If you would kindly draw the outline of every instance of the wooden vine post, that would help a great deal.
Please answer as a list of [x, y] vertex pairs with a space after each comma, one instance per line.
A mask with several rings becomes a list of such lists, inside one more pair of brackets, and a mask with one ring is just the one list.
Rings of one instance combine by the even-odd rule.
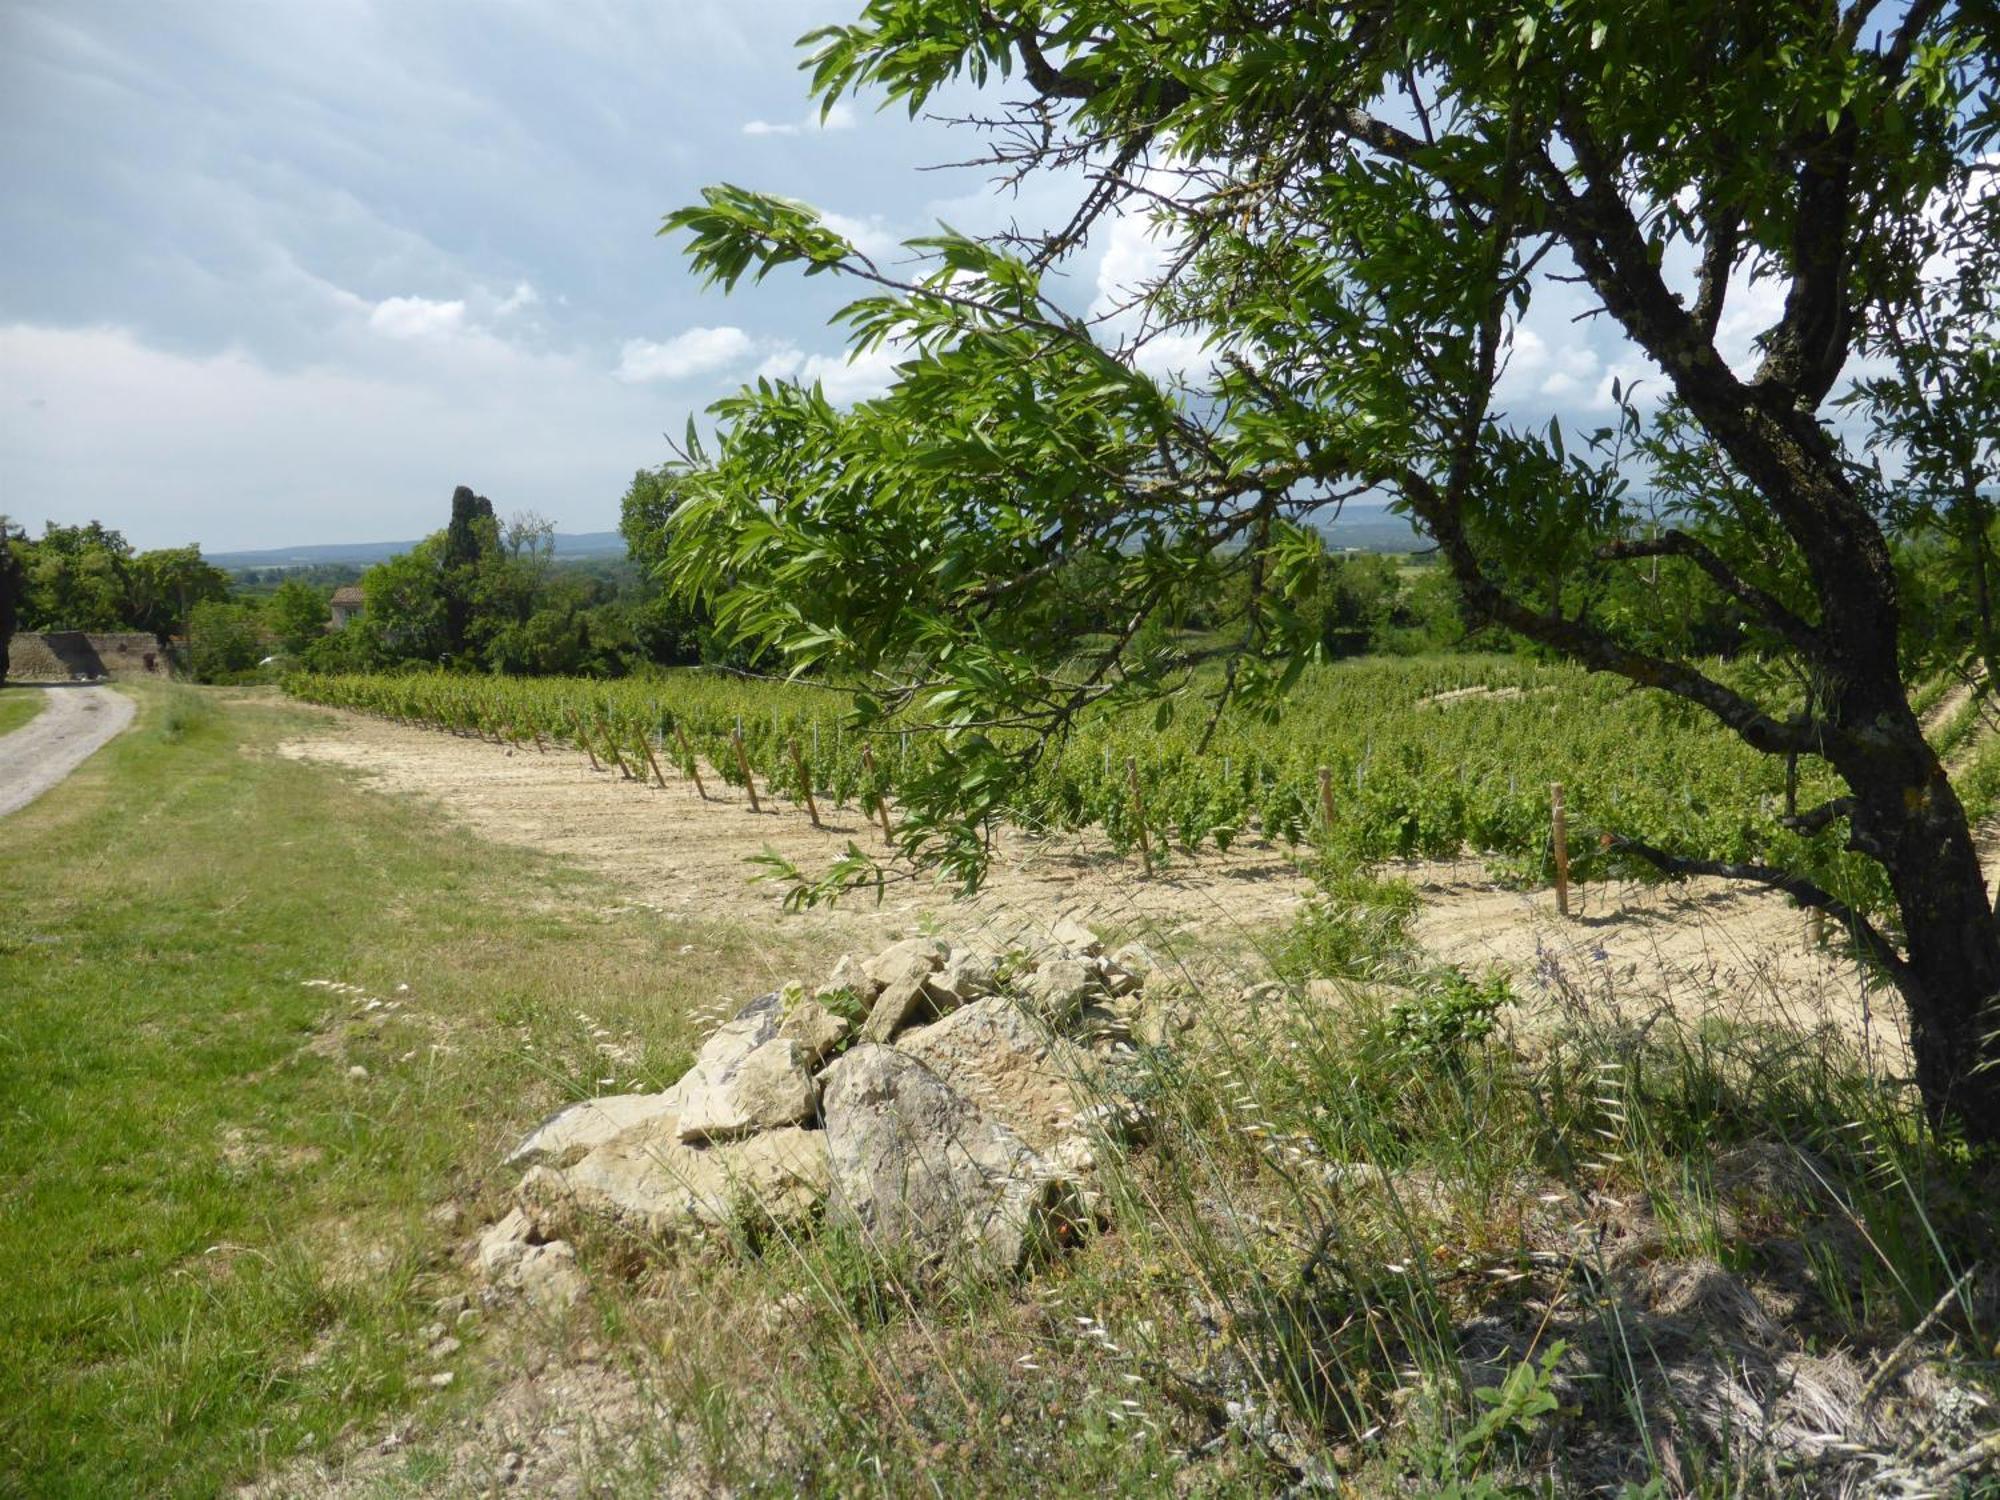
[[642, 729], [639, 734], [639, 743], [651, 768], [657, 785], [661, 790], [667, 786], [658, 763], [650, 738]]
[[761, 810], [745, 749], [741, 730], [739, 726], [732, 734], [732, 741], [739, 769], [742, 775], [753, 813]]
[[1323, 842], [1330, 838], [1334, 819], [1334, 808], [1332, 786], [1332, 771], [1330, 767], [1322, 765], [1317, 768], [1321, 821], [1321, 838]]
[[572, 713], [571, 724], [578, 744], [587, 751], [593, 771], [601, 771], [603, 768], [596, 755], [593, 747], [579, 717]]
[[789, 749], [809, 813], [810, 821], [816, 829], [822, 827], [813, 792], [810, 774], [798, 740], [795, 736], [789, 742]]
[[[895, 846], [887, 809], [887, 798], [878, 792], [874, 798], [876, 811], [886, 845], [893, 850]], [[861, 752], [864, 768], [872, 786], [877, 776], [876, 765], [871, 746], [864, 742]]]
[[698, 761], [690, 745], [680, 724], [676, 721], [674, 731], [683, 754], [686, 759], [695, 788], [701, 800], [707, 800], [705, 789], [700, 775]]
[[1567, 840], [1566, 811], [1563, 783], [1553, 782], [1551, 786], [1552, 842], [1557, 907], [1559, 915], [1566, 918], [1570, 915], [1569, 896], [1569, 854]]
[[1135, 757], [1127, 756], [1126, 761], [1127, 778], [1138, 836], [1145, 878], [1151, 878], [1153, 871], [1149, 837], [1146, 826], [1144, 805]]
[[547, 748], [542, 731], [538, 724], [533, 731], [539, 754], [547, 754]]
[[622, 779], [636, 779], [618, 749], [615, 737], [608, 722], [602, 729], [602, 737], [605, 744], [608, 757], [620, 772]]

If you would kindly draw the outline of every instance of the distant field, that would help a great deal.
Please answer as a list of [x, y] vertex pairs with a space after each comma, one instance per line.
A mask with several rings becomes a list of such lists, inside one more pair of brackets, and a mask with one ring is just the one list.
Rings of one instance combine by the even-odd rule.
[[8, 734], [22, 727], [41, 711], [45, 698], [42, 689], [15, 686], [0, 687], [0, 735]]

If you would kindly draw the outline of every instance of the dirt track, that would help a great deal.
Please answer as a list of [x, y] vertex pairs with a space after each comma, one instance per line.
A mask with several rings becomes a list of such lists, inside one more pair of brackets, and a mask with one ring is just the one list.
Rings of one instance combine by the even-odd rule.
[[48, 696], [43, 709], [21, 729], [0, 738], [0, 817], [22, 808], [61, 781], [131, 722], [136, 707], [131, 699], [105, 686], [63, 686], [37, 688]]

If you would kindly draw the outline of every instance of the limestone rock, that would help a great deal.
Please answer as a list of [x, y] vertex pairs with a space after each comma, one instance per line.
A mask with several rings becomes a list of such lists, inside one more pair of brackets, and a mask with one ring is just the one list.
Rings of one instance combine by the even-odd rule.
[[817, 998], [823, 1001], [842, 993], [851, 994], [864, 1006], [873, 1001], [881, 986], [866, 972], [862, 963], [851, 954], [844, 954], [836, 963], [826, 983], [820, 986], [815, 993]]
[[927, 981], [926, 989], [940, 1013], [993, 993], [997, 982], [997, 966], [992, 958], [963, 949], [953, 949], [942, 968]]
[[1142, 983], [1147, 980], [1160, 965], [1154, 954], [1141, 943], [1132, 942], [1124, 945], [1112, 953], [1109, 960], [1111, 964]]
[[681, 1085], [685, 1091], [677, 1121], [682, 1140], [725, 1139], [772, 1126], [801, 1123], [812, 1118], [816, 1106], [812, 1082], [796, 1041], [778, 1035], [784, 1016], [782, 997], [775, 991], [751, 1001], [708, 1039]]
[[898, 1049], [863, 1042], [827, 1070], [825, 1095], [826, 1137], [833, 1184], [828, 1206], [830, 1217], [859, 1229], [876, 1247], [906, 1246], [926, 1258], [977, 1273], [1014, 1272], [1058, 1242], [1087, 1216], [1073, 1182], [1005, 1125], [986, 1114], [916, 1058]]
[[970, 1102], [1010, 1127], [1033, 1149], [1047, 1153], [1069, 1132], [1080, 1110], [1088, 1104], [1095, 1063], [1087, 1052], [1044, 1028], [1005, 997], [993, 997], [973, 1003], [928, 1026], [904, 1035], [897, 1047], [923, 1063]]
[[[510, 1279], [531, 1306], [553, 1308], [573, 1306], [586, 1291], [586, 1280], [576, 1264], [573, 1246], [561, 1240], [530, 1247], [515, 1268]], [[457, 1345], [457, 1339], [446, 1339], [445, 1343]]]
[[861, 965], [865, 974], [884, 990], [914, 975], [921, 980], [940, 967], [948, 955], [948, 947], [936, 938], [916, 937], [895, 943]]
[[517, 1206], [480, 1236], [476, 1251], [476, 1260], [481, 1273], [491, 1280], [498, 1280], [520, 1262], [529, 1248], [541, 1238], [533, 1217]]
[[778, 1029], [778, 1037], [796, 1042], [805, 1067], [815, 1067], [829, 1055], [847, 1035], [849, 1024], [846, 1019], [835, 1014], [816, 999], [804, 999], [790, 1007]]
[[1051, 932], [1052, 940], [1070, 953], [1084, 957], [1096, 957], [1103, 952], [1102, 943], [1096, 933], [1073, 918], [1065, 915], [1055, 925]]
[[912, 968], [885, 987], [877, 998], [861, 1031], [861, 1040], [874, 1043], [888, 1043], [900, 1029], [918, 1019], [932, 1004], [927, 989], [928, 972]]
[[676, 1121], [663, 1117], [645, 1123], [603, 1145], [568, 1169], [533, 1168], [520, 1186], [523, 1198], [549, 1215], [600, 1217], [670, 1244], [697, 1239], [751, 1217], [792, 1229], [808, 1223], [825, 1197], [829, 1178], [824, 1133], [791, 1127], [773, 1129], [737, 1142], [693, 1146], [680, 1140]]
[[1041, 963], [1022, 985], [1023, 995], [1037, 1015], [1053, 1025], [1062, 1025], [1074, 1016], [1097, 981], [1095, 971], [1081, 959], [1061, 958]]
[[544, 1162], [563, 1166], [635, 1125], [663, 1114], [678, 1114], [687, 1091], [685, 1080], [660, 1093], [603, 1096], [574, 1103], [552, 1114], [518, 1144], [504, 1160], [507, 1166], [526, 1166]]
[[817, 1113], [817, 1092], [810, 1073], [807, 1050], [792, 1038], [776, 1034], [716, 1076], [700, 1063], [685, 1081], [689, 1085], [676, 1128], [682, 1142], [732, 1140], [764, 1129], [809, 1123]]

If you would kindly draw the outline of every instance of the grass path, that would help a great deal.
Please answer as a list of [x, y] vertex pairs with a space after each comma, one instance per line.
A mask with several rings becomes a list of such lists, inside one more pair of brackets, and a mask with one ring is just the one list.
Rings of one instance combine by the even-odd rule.
[[0, 737], [23, 727], [40, 712], [46, 699], [43, 690], [15, 685], [0, 687]]
[[0, 1495], [206, 1494], [413, 1403], [475, 1400], [477, 1372], [438, 1397], [417, 1332], [459, 1280], [455, 1245], [501, 1202], [512, 1179], [490, 1167], [504, 1141], [559, 1100], [616, 1085], [662, 1086], [686, 1065], [690, 1010], [732, 987], [745, 996], [798, 959], [762, 933], [670, 921], [627, 905], [597, 879], [453, 832], [417, 806], [363, 792], [339, 773], [271, 756], [268, 746], [302, 726], [298, 709], [146, 687], [138, 725], [10, 824], [0, 870], [0, 1230]]

